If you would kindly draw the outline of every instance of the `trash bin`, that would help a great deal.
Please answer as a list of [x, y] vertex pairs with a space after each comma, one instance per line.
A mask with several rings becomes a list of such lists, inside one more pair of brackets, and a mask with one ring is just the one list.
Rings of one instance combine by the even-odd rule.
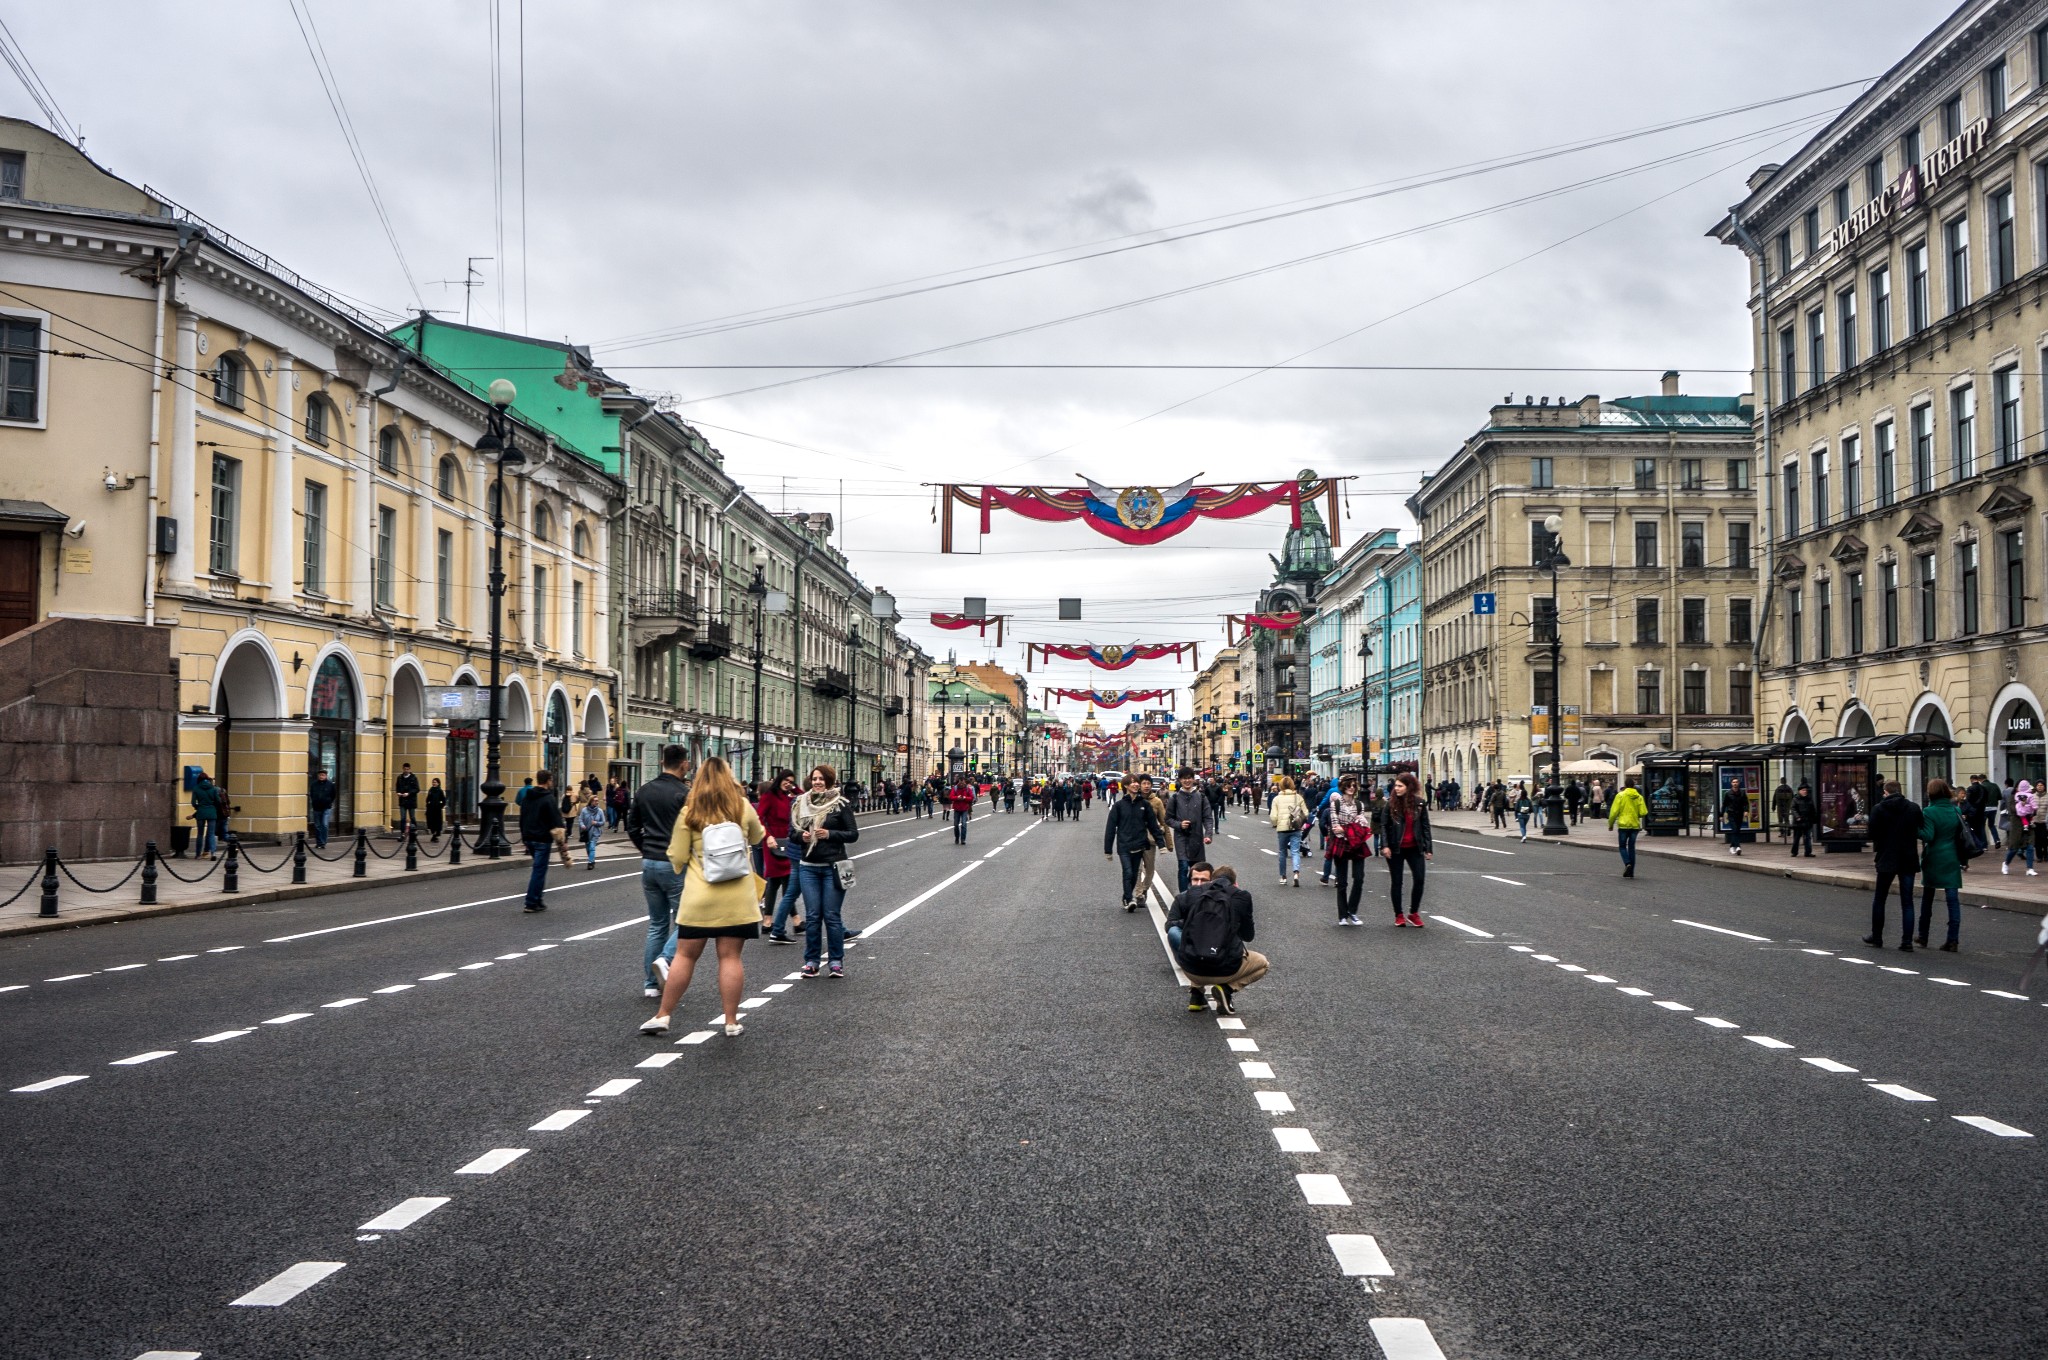
[[193, 827], [177, 823], [170, 830], [170, 854], [175, 857], [184, 857], [191, 844]]

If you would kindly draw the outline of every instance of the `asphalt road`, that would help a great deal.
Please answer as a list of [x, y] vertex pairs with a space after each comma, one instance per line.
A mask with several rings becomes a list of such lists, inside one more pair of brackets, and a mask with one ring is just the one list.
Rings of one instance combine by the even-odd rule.
[[1254, 887], [1272, 975], [1242, 996], [1238, 1028], [1187, 1012], [1151, 912], [1122, 913], [1096, 809], [1079, 826], [984, 813], [963, 850], [940, 823], [869, 818], [848, 919], [871, 928], [842, 981], [795, 981], [801, 951], [750, 943], [746, 1033], [725, 1039], [707, 974], [663, 1040], [639, 1035], [642, 908], [630, 861], [556, 872], [547, 915], [520, 914], [521, 871], [0, 940], [0, 1249], [10, 1263], [0, 1356], [435, 1357], [1255, 1355], [1317, 1357], [2041, 1356], [2048, 1344], [2036, 1275], [2047, 1237], [2040, 1133], [2048, 1137], [2048, 1093], [2036, 1074], [2048, 996], [2012, 997], [2036, 924], [2011, 912], [1969, 912], [1960, 955], [1867, 950], [1867, 901], [1854, 893], [1656, 860], [1627, 883], [1605, 856], [1448, 837], [1431, 867], [1425, 931], [1394, 930], [1378, 874], [1359, 929], [1337, 927], [1330, 890], [1271, 886], [1270, 833], [1234, 815], [1210, 850]]

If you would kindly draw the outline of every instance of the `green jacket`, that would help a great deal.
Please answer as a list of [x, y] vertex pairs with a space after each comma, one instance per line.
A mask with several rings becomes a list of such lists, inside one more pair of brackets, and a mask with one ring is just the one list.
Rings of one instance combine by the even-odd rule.
[[202, 821], [219, 819], [223, 805], [223, 796], [218, 786], [210, 781], [196, 785], [191, 794], [191, 802], [196, 820]]
[[1936, 888], [1960, 888], [1962, 884], [1962, 866], [1955, 850], [1955, 838], [1962, 825], [1960, 812], [1948, 796], [1927, 803], [1921, 814], [1919, 839], [1926, 844], [1922, 856], [1921, 883]]
[[1607, 815], [1608, 824], [1614, 829], [1639, 830], [1647, 813], [1646, 803], [1640, 791], [1632, 786], [1624, 788], [1611, 799]]

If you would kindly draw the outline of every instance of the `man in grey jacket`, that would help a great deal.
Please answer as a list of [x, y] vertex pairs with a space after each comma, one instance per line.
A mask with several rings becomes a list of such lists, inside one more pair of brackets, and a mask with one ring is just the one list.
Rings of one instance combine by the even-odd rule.
[[1216, 826], [1214, 810], [1196, 781], [1191, 768], [1183, 767], [1177, 772], [1177, 785], [1166, 801], [1166, 818], [1176, 853], [1179, 891], [1185, 893], [1190, 887], [1190, 865], [1205, 858], [1205, 846], [1212, 841]]

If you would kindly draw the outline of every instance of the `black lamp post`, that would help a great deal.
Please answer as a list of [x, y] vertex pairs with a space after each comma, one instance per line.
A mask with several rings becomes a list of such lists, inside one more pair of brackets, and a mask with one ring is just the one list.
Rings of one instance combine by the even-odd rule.
[[1370, 662], [1373, 652], [1367, 632], [1362, 631], [1358, 651], [1361, 673], [1361, 748], [1360, 797], [1369, 797], [1371, 787], [1370, 772]]
[[763, 738], [762, 725], [762, 704], [764, 607], [767, 595], [765, 572], [768, 556], [765, 550], [757, 546], [752, 553], [753, 578], [746, 589], [754, 604], [752, 668], [753, 672], [751, 783], [758, 789], [762, 778], [761, 751]]
[[488, 389], [491, 408], [484, 437], [477, 443], [477, 452], [496, 455], [491, 510], [493, 541], [488, 581], [489, 609], [489, 685], [488, 708], [489, 732], [486, 745], [486, 773], [479, 808], [483, 846], [489, 858], [500, 858], [511, 849], [504, 832], [505, 785], [501, 776], [501, 615], [506, 583], [502, 556], [505, 521], [503, 477], [506, 466], [522, 466], [526, 459], [516, 446], [512, 424], [506, 412], [516, 399], [516, 386], [503, 378], [492, 381]]
[[1543, 553], [1533, 565], [1550, 573], [1551, 603], [1548, 621], [1552, 686], [1549, 720], [1549, 751], [1552, 772], [1543, 797], [1544, 817], [1543, 836], [1568, 836], [1561, 772], [1564, 718], [1561, 688], [1561, 616], [1557, 570], [1572, 564], [1562, 549], [1561, 517], [1552, 514], [1543, 522], [1547, 537]]
[[848, 749], [846, 778], [848, 782], [857, 782], [857, 748], [856, 744], [858, 671], [861, 636], [858, 623], [849, 623], [847, 639], [848, 647], [847, 701], [848, 709]]

